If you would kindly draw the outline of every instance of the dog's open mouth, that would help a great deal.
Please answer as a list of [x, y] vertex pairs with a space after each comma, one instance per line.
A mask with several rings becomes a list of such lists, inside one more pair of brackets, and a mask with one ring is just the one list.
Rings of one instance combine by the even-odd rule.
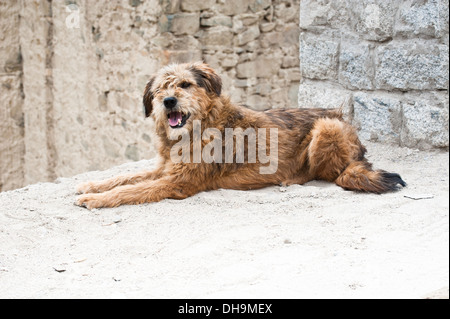
[[179, 128], [183, 127], [186, 123], [190, 116], [190, 114], [185, 114], [182, 112], [176, 111], [174, 111], [167, 114], [168, 118], [169, 126], [172, 128]]

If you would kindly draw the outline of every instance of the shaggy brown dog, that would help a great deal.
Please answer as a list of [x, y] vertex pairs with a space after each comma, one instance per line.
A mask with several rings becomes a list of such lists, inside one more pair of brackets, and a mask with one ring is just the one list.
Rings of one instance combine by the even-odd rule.
[[[167, 66], [162, 70], [147, 84], [144, 95], [144, 104], [146, 115], [155, 121], [156, 132], [160, 162], [155, 170], [133, 175], [121, 176], [104, 181], [84, 183], [78, 187], [78, 192], [84, 194], [77, 199], [77, 204], [88, 208], [113, 207], [125, 204], [139, 204], [159, 201], [167, 198], [176, 199], [184, 199], [197, 193], [221, 188], [228, 189], [249, 190], [274, 185], [302, 184], [315, 179], [333, 182], [347, 190], [380, 193], [396, 190], [399, 185], [406, 185], [399, 175], [379, 170], [373, 170], [371, 165], [364, 157], [366, 150], [359, 140], [354, 128], [343, 121], [340, 110], [315, 109], [275, 109], [262, 112], [255, 111], [231, 103], [228, 97], [221, 94], [222, 84], [220, 77], [207, 65], [200, 63]], [[276, 170], [269, 174], [261, 174], [261, 168], [268, 165], [259, 158], [255, 161], [249, 161], [249, 143], [245, 144], [244, 160], [240, 162], [236, 160], [237, 146], [231, 146], [234, 161], [206, 161], [202, 159], [193, 160], [195, 148], [193, 134], [195, 121], [201, 125], [201, 130], [214, 127], [225, 136], [227, 128], [255, 129], [277, 129], [278, 136], [272, 136], [274, 131], [270, 131], [270, 138], [257, 141], [258, 149], [271, 154], [269, 159], [275, 163]], [[179, 142], [178, 134], [182, 129], [190, 136], [188, 162], [172, 161], [171, 152]], [[202, 148], [215, 139], [209, 139], [204, 136], [200, 143]], [[278, 137], [277, 150], [270, 142], [272, 138]], [[234, 134], [232, 141], [236, 142], [240, 134]], [[220, 145], [224, 150], [227, 146], [224, 140]]]

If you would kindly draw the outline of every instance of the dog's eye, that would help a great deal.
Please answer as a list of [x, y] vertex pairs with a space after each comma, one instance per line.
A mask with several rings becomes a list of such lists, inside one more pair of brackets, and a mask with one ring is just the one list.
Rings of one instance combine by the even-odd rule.
[[191, 85], [192, 84], [188, 82], [184, 82], [180, 84], [180, 87], [184, 89], [186, 89], [190, 87]]

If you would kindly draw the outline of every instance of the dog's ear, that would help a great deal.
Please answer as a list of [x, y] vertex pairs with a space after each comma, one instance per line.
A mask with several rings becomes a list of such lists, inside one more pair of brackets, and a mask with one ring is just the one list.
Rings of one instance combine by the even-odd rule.
[[147, 84], [144, 92], [143, 103], [145, 117], [149, 117], [150, 116], [153, 109], [153, 104], [152, 106], [154, 96], [152, 90], [152, 86], [155, 80], [155, 76], [154, 78], [153, 76]]
[[190, 69], [194, 75], [196, 81], [198, 86], [202, 87], [210, 94], [215, 94], [218, 98], [221, 94], [222, 88], [222, 81], [215, 71], [207, 65], [203, 63], [197, 63], [192, 65]]

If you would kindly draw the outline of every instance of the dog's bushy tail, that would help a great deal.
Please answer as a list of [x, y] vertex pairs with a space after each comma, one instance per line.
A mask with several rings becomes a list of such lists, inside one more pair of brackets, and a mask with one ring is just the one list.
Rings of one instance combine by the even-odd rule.
[[399, 174], [391, 173], [381, 170], [372, 170], [372, 165], [365, 160], [363, 161], [356, 161], [349, 164], [348, 166], [335, 181], [336, 184], [347, 190], [370, 192], [379, 194], [397, 190], [401, 186], [405, 187], [406, 183], [402, 179]]

